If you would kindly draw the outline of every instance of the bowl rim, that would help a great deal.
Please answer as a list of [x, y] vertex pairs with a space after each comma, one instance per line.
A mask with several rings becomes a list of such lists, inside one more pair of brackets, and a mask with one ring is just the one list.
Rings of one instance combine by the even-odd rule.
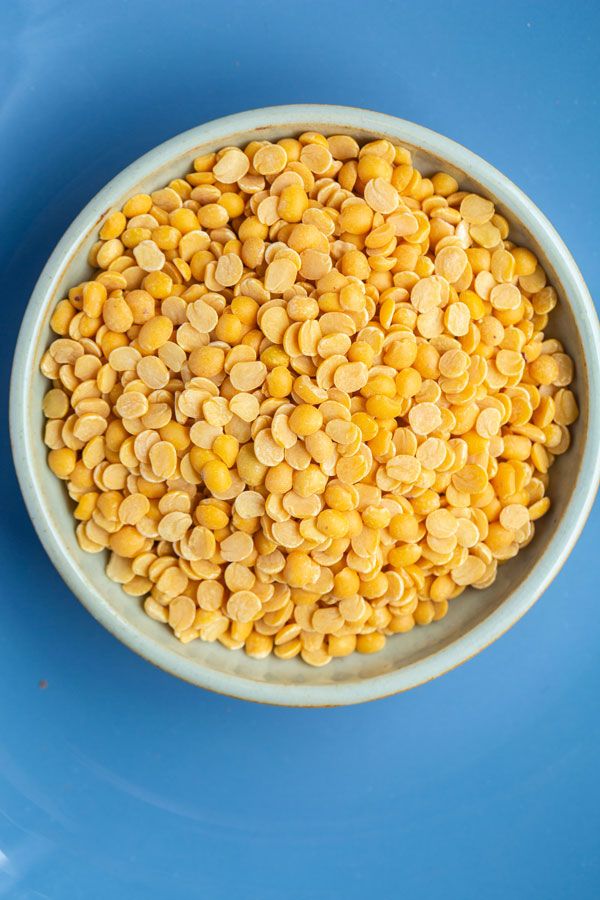
[[[553, 580], [573, 549], [592, 507], [600, 478], [600, 328], [591, 296], [573, 258], [555, 229], [532, 201], [504, 175], [480, 157], [453, 140], [415, 123], [390, 115], [355, 107], [320, 104], [294, 104], [266, 107], [228, 115], [191, 128], [154, 147], [118, 173], [87, 204], [65, 232], [43, 268], [27, 305], [15, 349], [10, 386], [10, 435], [16, 473], [30, 517], [47, 554], [72, 592], [105, 628], [148, 661], [192, 684], [237, 698], [286, 706], [338, 706], [382, 698], [418, 686], [457, 667], [496, 640], [522, 617]], [[531, 232], [552, 256], [553, 267], [569, 299], [584, 352], [589, 384], [589, 415], [581, 464], [572, 494], [557, 529], [528, 575], [488, 617], [442, 649], [397, 670], [355, 681], [315, 684], [263, 682], [211, 669], [160, 644], [140, 632], [116, 612], [75, 567], [50, 523], [46, 504], [38, 491], [30, 464], [31, 446], [28, 437], [25, 398], [37, 367], [37, 344], [32, 340], [48, 304], [53, 300], [53, 287], [68, 268], [81, 240], [132, 184], [180, 156], [187, 156], [198, 144], [236, 141], [237, 135], [275, 126], [307, 130], [310, 126], [386, 134], [416, 146], [474, 176]]]

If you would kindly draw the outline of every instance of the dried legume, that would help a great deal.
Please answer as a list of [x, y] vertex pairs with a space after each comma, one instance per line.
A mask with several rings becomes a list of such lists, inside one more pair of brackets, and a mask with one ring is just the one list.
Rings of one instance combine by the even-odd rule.
[[88, 553], [108, 551], [107, 574], [182, 641], [216, 641], [254, 657], [300, 658], [316, 667], [355, 652], [378, 653], [389, 637], [439, 620], [466, 587], [485, 588], [495, 580], [497, 567], [531, 541], [536, 521], [549, 510], [549, 468], [570, 445], [569, 427], [578, 417], [573, 364], [560, 342], [544, 335], [557, 297], [534, 253], [510, 240], [509, 225], [486, 197], [465, 191], [444, 171], [425, 178], [413, 165], [408, 151], [384, 139], [360, 145], [351, 137], [308, 132], [298, 137], [228, 148], [194, 159], [193, 172], [150, 194], [137, 194], [106, 215], [89, 258], [94, 274], [57, 303], [50, 322], [56, 336], [41, 360], [41, 372], [53, 383], [43, 399], [48, 465], [73, 498], [77, 540]]

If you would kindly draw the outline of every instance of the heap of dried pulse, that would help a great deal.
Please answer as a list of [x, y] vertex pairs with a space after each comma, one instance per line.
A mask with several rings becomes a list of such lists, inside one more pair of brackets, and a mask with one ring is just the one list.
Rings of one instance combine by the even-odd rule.
[[272, 143], [256, 141], [196, 158], [191, 173], [150, 194], [137, 194], [106, 217], [90, 255], [93, 274], [58, 303], [50, 323], [57, 336], [42, 358], [41, 371], [53, 383], [44, 400], [49, 466], [74, 499], [79, 544], [89, 552], [109, 551], [107, 573], [182, 641], [217, 641], [255, 657], [296, 657], [318, 667], [349, 653], [381, 651], [388, 637], [440, 619], [465, 587], [485, 588], [495, 579], [497, 564], [514, 556], [533, 536], [534, 522], [548, 510], [548, 471], [556, 455], [567, 451], [578, 406], [570, 389], [574, 369], [560, 342], [543, 336], [557, 295], [532, 252], [511, 242], [508, 224], [488, 198], [465, 192], [448, 173], [422, 177], [406, 149], [383, 139], [360, 146], [351, 136], [310, 133]]

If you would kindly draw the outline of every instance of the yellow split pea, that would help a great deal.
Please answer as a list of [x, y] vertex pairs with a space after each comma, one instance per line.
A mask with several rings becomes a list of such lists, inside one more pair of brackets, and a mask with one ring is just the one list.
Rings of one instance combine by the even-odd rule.
[[406, 149], [382, 138], [360, 145], [353, 137], [307, 132], [274, 142], [260, 140], [197, 157], [192, 171], [150, 194], [136, 194], [106, 215], [89, 258], [94, 274], [59, 300], [50, 320], [56, 338], [41, 359], [41, 371], [51, 384], [43, 400], [49, 468], [64, 483], [73, 502], [78, 543], [89, 552], [108, 552], [106, 573], [184, 644], [200, 638], [261, 660], [270, 654], [319, 666], [351, 654], [380, 652], [388, 638], [440, 620], [466, 587], [485, 588], [494, 581], [498, 565], [517, 554], [534, 536], [535, 522], [549, 510], [549, 469], [570, 444], [569, 427], [578, 417], [573, 364], [560, 342], [544, 333], [558, 298], [533, 252], [511, 240], [509, 224], [490, 199], [466, 191], [446, 172], [423, 177]]

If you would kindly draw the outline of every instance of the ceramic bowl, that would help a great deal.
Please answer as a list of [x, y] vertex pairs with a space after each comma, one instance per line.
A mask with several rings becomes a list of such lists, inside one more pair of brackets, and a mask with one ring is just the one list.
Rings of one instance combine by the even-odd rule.
[[[180, 134], [143, 156], [118, 175], [90, 202], [64, 235], [44, 268], [27, 307], [15, 353], [11, 389], [11, 429], [15, 462], [24, 498], [35, 527], [53, 563], [74, 593], [98, 621], [128, 646], [159, 667], [198, 686], [249, 700], [294, 706], [321, 706], [349, 704], [383, 697], [430, 680], [465, 661], [499, 637], [525, 613], [557, 574], [575, 544], [591, 507], [599, 478], [600, 401], [599, 330], [593, 303], [573, 259], [549, 222], [519, 189], [485, 161], [449, 139], [410, 122], [366, 110], [322, 105], [299, 105], [260, 109], [222, 118]], [[582, 415], [572, 429], [573, 443], [568, 453], [558, 459], [551, 472], [552, 511], [537, 524], [535, 539], [519, 555], [500, 567], [497, 580], [486, 591], [469, 590], [451, 605], [447, 617], [431, 626], [389, 639], [383, 652], [372, 656], [353, 655], [313, 669], [297, 659], [285, 662], [273, 657], [260, 661], [199, 640], [182, 646], [165, 626], [146, 617], [139, 600], [128, 596], [105, 576], [103, 555], [86, 555], [76, 543], [71, 505], [62, 484], [48, 471], [42, 435], [42, 398], [48, 384], [39, 372], [39, 360], [51, 337], [48, 321], [55, 303], [73, 285], [88, 277], [87, 252], [96, 239], [98, 223], [109, 208], [120, 207], [129, 194], [153, 190], [189, 170], [193, 158], [227, 145], [243, 145], [253, 139], [275, 139], [309, 130], [351, 134], [362, 141], [386, 136], [410, 148], [417, 166], [426, 175], [443, 168], [455, 175], [461, 186], [489, 196], [511, 223], [512, 236], [535, 252], [561, 298], [552, 316], [550, 333], [559, 336], [576, 362], [576, 390]], [[69, 634], [61, 636], [68, 648]]]

